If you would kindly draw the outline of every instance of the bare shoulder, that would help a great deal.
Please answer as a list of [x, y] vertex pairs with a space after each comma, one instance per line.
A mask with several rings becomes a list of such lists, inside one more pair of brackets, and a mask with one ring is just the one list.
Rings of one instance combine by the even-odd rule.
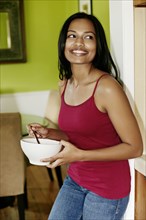
[[121, 105], [121, 103], [130, 105], [129, 104], [129, 102], [125, 93], [122, 86], [120, 84], [117, 80], [113, 77], [109, 75], [106, 75], [100, 79], [98, 84], [95, 96], [96, 104], [97, 102], [99, 107], [105, 111], [108, 111], [108, 109], [111, 105], [114, 106]]
[[67, 80], [61, 80], [58, 82], [59, 90], [60, 94], [62, 94], [64, 90], [65, 86], [67, 82]]
[[115, 94], [113, 93], [117, 92], [115, 93], [120, 92], [124, 93], [123, 89], [119, 82], [113, 77], [110, 75], [105, 75], [99, 80], [97, 89], [97, 93], [102, 93], [102, 95], [110, 95], [108, 96]]

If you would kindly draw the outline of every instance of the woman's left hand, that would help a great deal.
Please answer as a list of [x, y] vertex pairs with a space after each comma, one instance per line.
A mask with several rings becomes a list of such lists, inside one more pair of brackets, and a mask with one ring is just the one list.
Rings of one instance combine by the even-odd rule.
[[61, 143], [63, 147], [63, 148], [59, 153], [54, 156], [49, 158], [45, 158], [40, 161], [44, 162], [48, 162], [48, 163], [47, 167], [52, 168], [54, 168], [61, 165], [68, 164], [72, 162], [79, 161], [81, 157], [81, 153], [82, 151], [83, 150], [79, 149], [69, 142], [62, 140], [61, 139]]

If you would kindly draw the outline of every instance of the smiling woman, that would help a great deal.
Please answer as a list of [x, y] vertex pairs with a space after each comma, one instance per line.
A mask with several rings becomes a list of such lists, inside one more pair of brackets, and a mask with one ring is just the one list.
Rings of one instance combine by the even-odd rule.
[[[59, 153], [52, 157], [44, 158], [42, 162], [50, 162], [46, 167], [53, 168], [66, 164], [68, 165], [68, 174], [54, 204], [48, 219], [50, 220], [57, 219], [71, 220], [76, 219], [106, 219], [110, 220], [115, 219], [122, 219], [128, 204], [131, 187], [131, 178], [129, 164], [129, 159], [139, 157], [142, 153], [143, 144], [139, 128], [127, 97], [122, 87], [119, 82], [118, 72], [109, 50], [106, 39], [104, 30], [100, 22], [95, 16], [80, 12], [70, 16], [64, 23], [60, 32], [58, 43], [59, 63], [59, 77], [62, 81], [60, 84], [60, 98], [58, 101], [59, 110], [58, 115], [58, 126], [68, 137], [70, 141], [60, 140], [63, 147]], [[31, 125], [38, 135], [48, 139], [49, 129], [41, 126], [36, 128], [32, 123]]]

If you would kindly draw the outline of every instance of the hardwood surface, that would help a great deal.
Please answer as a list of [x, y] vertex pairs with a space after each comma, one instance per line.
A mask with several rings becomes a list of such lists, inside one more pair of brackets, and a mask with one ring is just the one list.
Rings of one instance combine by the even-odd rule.
[[[25, 216], [26, 220], [47, 220], [50, 211], [57, 194], [59, 190], [58, 182], [57, 181], [55, 172], [53, 171], [54, 181], [51, 181], [49, 177], [48, 172], [46, 167], [36, 166], [29, 166], [27, 169], [27, 184], [28, 204], [28, 208], [25, 212]], [[13, 207], [8, 207], [1, 209], [0, 210], [0, 220], [18, 220], [19, 218], [18, 217], [17, 202], [16, 199]], [[62, 165], [61, 170], [62, 168], [62, 174], [63, 178], [65, 177], [66, 173], [66, 167]]]
[[137, 171], [135, 173], [135, 220], [146, 220], [146, 177], [145, 177], [140, 173]]
[[134, 6], [139, 7], [146, 7], [146, 0], [134, 0], [133, 2]]

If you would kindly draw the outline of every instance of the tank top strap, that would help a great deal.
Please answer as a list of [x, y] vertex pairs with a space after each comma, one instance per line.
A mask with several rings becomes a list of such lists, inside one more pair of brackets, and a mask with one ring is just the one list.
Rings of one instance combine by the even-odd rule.
[[63, 96], [65, 92], [67, 86], [68, 80], [66, 80], [65, 84], [62, 94]]
[[94, 96], [97, 86], [99, 81], [102, 77], [107, 75], [108, 74], [104, 74], [102, 75], [97, 79], [93, 92], [92, 96]]

